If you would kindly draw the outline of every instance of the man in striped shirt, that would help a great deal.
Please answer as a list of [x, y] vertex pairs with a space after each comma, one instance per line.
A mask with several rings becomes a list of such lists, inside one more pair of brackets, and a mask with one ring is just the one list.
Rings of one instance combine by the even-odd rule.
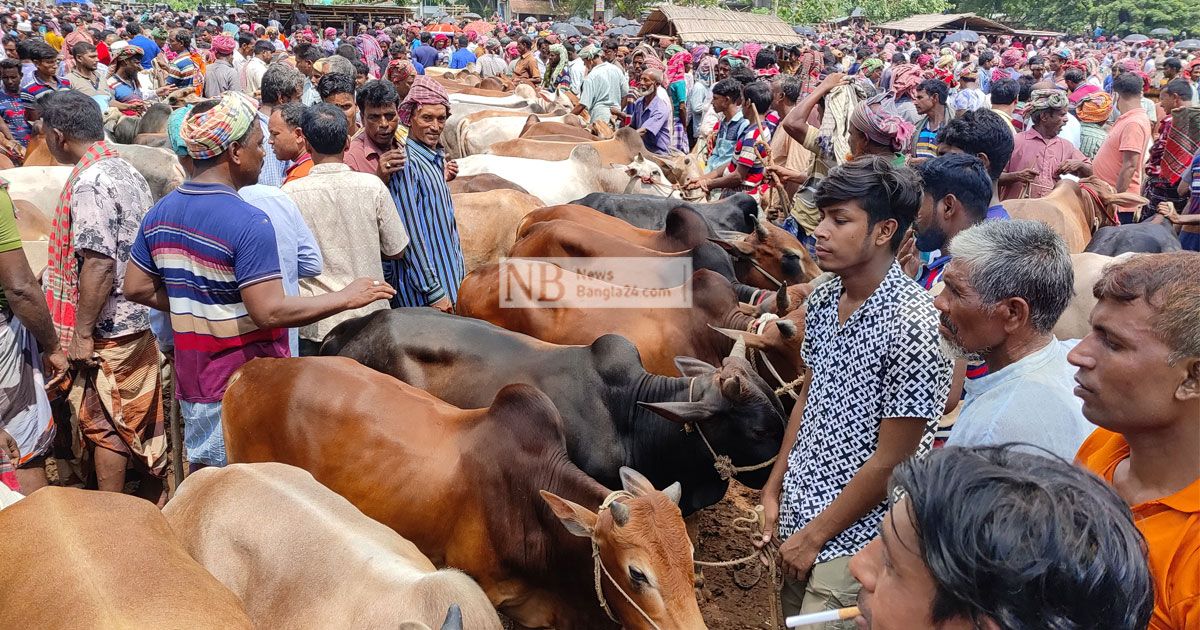
[[399, 120], [410, 128], [406, 144], [407, 164], [390, 178], [388, 186], [395, 200], [411, 242], [402, 260], [385, 262], [385, 275], [397, 291], [392, 306], [430, 306], [449, 313], [456, 301], [459, 284], [465, 275], [465, 266], [451, 197], [446, 183], [457, 175], [457, 164], [452, 161], [447, 162], [437, 145], [449, 113], [449, 100], [445, 89], [431, 78], [419, 75], [399, 109]]
[[303, 326], [341, 312], [392, 297], [394, 290], [378, 280], [360, 278], [339, 291], [309, 298], [285, 296], [274, 230], [266, 214], [241, 199], [236, 190], [256, 183], [264, 155], [261, 126], [257, 125], [255, 104], [239, 92], [228, 92], [219, 100], [198, 104], [184, 122], [181, 133], [194, 166], [193, 177], [156, 204], [145, 216], [132, 247], [123, 294], [133, 302], [170, 312], [175, 346], [176, 383], [185, 422], [184, 440], [191, 468], [226, 464], [221, 425], [221, 400], [231, 374], [254, 357], [289, 357], [287, 328]]

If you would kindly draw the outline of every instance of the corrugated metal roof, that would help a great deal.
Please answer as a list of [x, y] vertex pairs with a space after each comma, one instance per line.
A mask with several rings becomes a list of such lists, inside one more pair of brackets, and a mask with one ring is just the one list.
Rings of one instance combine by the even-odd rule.
[[804, 39], [796, 34], [790, 26], [776, 16], [747, 13], [716, 9], [685, 7], [665, 4], [653, 10], [640, 29], [639, 36], [654, 35], [678, 36], [684, 43], [739, 42], [755, 42], [765, 44], [800, 44]]
[[973, 13], [961, 13], [959, 14], [923, 14], [910, 16], [899, 20], [876, 25], [875, 28], [883, 30], [893, 30], [912, 33], [921, 33], [931, 31], [947, 31], [967, 29], [986, 34], [1002, 33], [1009, 34], [1014, 33], [1012, 29], [1000, 23], [977, 15]]

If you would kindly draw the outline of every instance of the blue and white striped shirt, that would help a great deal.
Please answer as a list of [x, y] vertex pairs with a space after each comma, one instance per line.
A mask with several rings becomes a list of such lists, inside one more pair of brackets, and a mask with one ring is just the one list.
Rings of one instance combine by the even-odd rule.
[[385, 277], [398, 292], [391, 302], [393, 307], [430, 305], [445, 297], [456, 303], [459, 285], [465, 275], [465, 266], [450, 193], [445, 180], [443, 154], [410, 137], [406, 143], [407, 165], [389, 179], [388, 185], [411, 241], [402, 259], [384, 262]]

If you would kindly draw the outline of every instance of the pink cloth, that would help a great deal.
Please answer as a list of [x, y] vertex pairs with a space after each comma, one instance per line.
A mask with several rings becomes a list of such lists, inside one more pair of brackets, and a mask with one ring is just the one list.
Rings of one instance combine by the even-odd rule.
[[1151, 138], [1151, 124], [1146, 112], [1140, 107], [1120, 115], [1111, 128], [1105, 141], [1101, 146], [1093, 161], [1093, 175], [1107, 182], [1115, 187], [1121, 170], [1122, 152], [1131, 151], [1137, 154], [1135, 166], [1129, 185], [1125, 192], [1140, 194], [1143, 177], [1145, 152]]
[[365, 132], [357, 134], [350, 142], [344, 154], [343, 162], [355, 171], [372, 175], [377, 175], [380, 155], [385, 151], [378, 148]]
[[[1016, 172], [1031, 168], [1037, 171], [1037, 177], [1029, 186], [1028, 197], [1039, 198], [1048, 194], [1056, 185], [1055, 174], [1060, 165], [1069, 160], [1090, 161], [1075, 146], [1061, 137], [1048, 139], [1034, 129], [1028, 129], [1017, 134], [1011, 159], [1004, 170], [1005, 173]], [[1000, 200], [1022, 198], [1026, 184], [1018, 182], [1003, 187], [1000, 191]]]

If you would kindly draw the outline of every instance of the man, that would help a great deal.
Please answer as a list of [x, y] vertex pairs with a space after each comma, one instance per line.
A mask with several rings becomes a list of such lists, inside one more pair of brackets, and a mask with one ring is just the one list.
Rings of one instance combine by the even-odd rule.
[[935, 79], [927, 79], [918, 86], [914, 94], [914, 104], [920, 117], [914, 128], [906, 153], [916, 159], [927, 159], [937, 156], [937, 134], [945, 123], [954, 116], [947, 105], [948, 89], [945, 83]]
[[342, 111], [346, 117], [350, 137], [356, 136], [358, 129], [358, 112], [355, 100], [355, 83], [354, 76], [341, 73], [331, 73], [322, 76], [317, 85], [318, 94], [322, 102], [334, 105]]
[[719, 171], [711, 171], [684, 185], [685, 189], [697, 187], [705, 193], [715, 189], [722, 189], [722, 197], [744, 192], [758, 199], [763, 195], [769, 186], [764, 177], [766, 156], [769, 151], [771, 133], [763, 121], [769, 107], [771, 98], [770, 86], [761, 81], [752, 81], [743, 88], [742, 114], [747, 124], [743, 133], [737, 140], [733, 148], [734, 157], [725, 168]]
[[714, 84], [712, 91], [712, 108], [721, 117], [708, 142], [708, 146], [705, 178], [714, 178], [723, 175], [735, 156], [734, 150], [738, 141], [745, 136], [752, 123], [744, 117], [743, 98], [743, 85], [735, 79], [725, 79]]
[[273, 109], [268, 124], [269, 141], [277, 159], [291, 164], [285, 172], [285, 183], [304, 177], [310, 172], [313, 164], [301, 126], [301, 119], [306, 108], [301, 102], [291, 102]]
[[1040, 89], [1033, 91], [1029, 107], [1029, 120], [1031, 127], [1017, 134], [1011, 159], [999, 180], [1001, 200], [1025, 197], [1039, 198], [1047, 195], [1054, 187], [1060, 175], [1065, 173], [1080, 174], [1088, 171], [1090, 162], [1075, 146], [1058, 135], [1065, 123], [1068, 100], [1063, 91], [1056, 89]]
[[213, 38], [210, 49], [216, 60], [207, 66], [203, 85], [203, 95], [207, 98], [216, 98], [225, 92], [237, 89], [238, 83], [238, 75], [232, 64], [232, 58], [236, 45], [235, 41], [227, 35], [219, 35]]
[[444, 88], [430, 77], [422, 76], [417, 78], [407, 96], [398, 108], [399, 122], [410, 129], [405, 145], [407, 164], [390, 178], [388, 185], [412, 244], [402, 259], [384, 267], [389, 280], [397, 292], [392, 306], [431, 306], [444, 312], [451, 312], [456, 301], [458, 287], [465, 275], [465, 266], [451, 197], [446, 183], [457, 175], [457, 163], [446, 160], [437, 144], [450, 113], [449, 98]]
[[121, 292], [130, 252], [142, 219], [154, 201], [145, 178], [105, 143], [100, 106], [88, 96], [70, 90], [44, 96], [42, 110], [47, 148], [58, 163], [76, 164], [61, 193], [55, 215], [45, 280], [46, 298], [62, 347], [75, 368], [68, 400], [78, 428], [92, 454], [98, 488], [103, 491], [124, 492], [126, 470], [131, 463], [146, 474], [138, 493], [162, 507], [166, 499], [167, 446], [158, 359], [159, 352], [145, 306], [129, 301]]
[[452, 53], [449, 65], [450, 69], [464, 69], [470, 64], [476, 63], [477, 59], [476, 55], [470, 50], [468, 37], [460, 34], [457, 38], [457, 49]]
[[577, 96], [581, 94], [584, 79], [587, 72], [584, 60], [579, 57], [577, 45], [567, 45], [565, 49], [567, 53], [568, 60], [565, 71], [569, 78], [569, 83], [568, 87], [571, 92]]
[[534, 58], [532, 51], [532, 40], [527, 36], [523, 36], [518, 39], [518, 51], [519, 57], [513, 71], [513, 79], [518, 83], [524, 83], [535, 87], [539, 86], [542, 80], [542, 73], [539, 67], [538, 60]]
[[1072, 298], [1074, 275], [1065, 241], [1044, 223], [1033, 221], [996, 221], [983, 223], [959, 233], [948, 243], [951, 259], [942, 278], [946, 287], [933, 302], [941, 314], [940, 331], [944, 346], [961, 361], [978, 355], [987, 364], [988, 374], [964, 383], [964, 403], [945, 446], [987, 446], [1018, 442], [1036, 447], [1033, 452], [1047, 451], [1069, 459], [1091, 432], [1073, 392], [1075, 371], [1065, 360], [1072, 343], [1057, 342], [1051, 331]]
[[194, 176], [155, 205], [146, 216], [133, 247], [124, 289], [128, 299], [170, 313], [175, 343], [176, 385], [185, 425], [184, 441], [191, 468], [226, 464], [221, 425], [221, 398], [232, 374], [252, 357], [289, 357], [286, 328], [302, 326], [392, 296], [391, 288], [375, 279], [360, 278], [341, 291], [314, 298], [284, 296], [275, 234], [266, 214], [242, 200], [235, 191], [259, 180], [264, 143], [253, 102], [237, 92], [228, 92], [219, 100], [198, 104], [184, 122], [181, 134], [194, 165]]
[[274, 109], [299, 99], [303, 83], [303, 76], [293, 67], [284, 63], [276, 63], [269, 66], [262, 79], [258, 121], [262, 138], [264, 142], [264, 158], [261, 163], [261, 173], [257, 183], [278, 187], [282, 185], [288, 165], [285, 161], [279, 159], [274, 153], [273, 148], [267, 140], [269, 136], [269, 121]]
[[391, 83], [384, 81], [369, 81], [357, 95], [356, 105], [361, 114], [364, 132], [353, 137], [345, 153], [345, 164], [355, 171], [375, 175], [383, 182], [387, 182], [392, 175], [404, 167], [406, 160], [404, 148], [400, 145], [397, 137], [398, 121], [397, 109], [400, 99]]
[[238, 90], [246, 93], [246, 66], [253, 57], [253, 50], [256, 40], [253, 35], [245, 31], [239, 31], [236, 36], [237, 48], [234, 53], [233, 60], [233, 65], [238, 77]]
[[[302, 118], [302, 128], [312, 151], [314, 165], [308, 176], [285, 185], [283, 189], [297, 205], [305, 221], [313, 229], [324, 263], [321, 275], [301, 281], [300, 294], [307, 297], [340, 292], [360, 277], [369, 277], [381, 282], [385, 278], [381, 258], [396, 259], [402, 256], [409, 240], [391, 195], [381, 181], [374, 175], [355, 172], [341, 161], [346, 143], [347, 125], [344, 114], [335, 106], [323, 103], [307, 109]], [[340, 322], [388, 307], [385, 302], [374, 302], [355, 310], [342, 312], [304, 326], [300, 332], [300, 355], [316, 355], [326, 334]]]
[[144, 34], [144, 30], [138, 22], [131, 21], [126, 26], [126, 31], [129, 36], [127, 42], [131, 45], [136, 46], [143, 51], [143, 57], [141, 63], [141, 69], [150, 70], [154, 59], [160, 54], [161, 50], [159, 46], [151, 39]]
[[1046, 65], [1045, 59], [1040, 56], [1033, 56], [1028, 59], [1028, 67], [1030, 75], [1033, 79], [1034, 83], [1042, 82], [1045, 77]]
[[252, 47], [253, 55], [246, 63], [245, 69], [244, 92], [253, 98], [260, 98], [262, 79], [275, 52], [274, 45], [264, 40], [257, 40]]
[[3, 88], [0, 92], [0, 115], [8, 130], [7, 137], [20, 146], [14, 147], [10, 142], [4, 149], [5, 153], [9, 154], [15, 157], [22, 157], [32, 134], [32, 126], [27, 115], [27, 103], [21, 99], [20, 89], [21, 75], [20, 61], [11, 58], [0, 61], [0, 82]]
[[1112, 112], [1113, 106], [1112, 98], [1104, 91], [1096, 91], [1081, 98], [1076, 105], [1076, 114], [1080, 124], [1080, 142], [1079, 149], [1084, 156], [1093, 160], [1107, 138], [1108, 133], [1104, 127]]
[[413, 49], [412, 57], [415, 62], [419, 63], [421, 68], [425, 68], [437, 66], [438, 50], [431, 46], [432, 35], [426, 31], [419, 34], [419, 45]]
[[[572, 111], [577, 115], [588, 112], [593, 122], [609, 122], [612, 116], [611, 109], [621, 104], [628, 89], [622, 70], [605, 59], [600, 51], [592, 45], [579, 52], [589, 70], [583, 81], [579, 102]], [[609, 40], [603, 45], [615, 47], [616, 41]]]
[[1093, 290], [1098, 302], [1091, 315], [1091, 331], [1067, 356], [1077, 369], [1075, 394], [1083, 400], [1083, 416], [1099, 427], [1078, 451], [1076, 462], [1107, 481], [1131, 508], [1136, 525], [1145, 538], [1154, 588], [1155, 604], [1149, 627], [1154, 630], [1181, 630], [1200, 627], [1200, 489], [1200, 353], [1196, 332], [1200, 327], [1200, 252], [1141, 255], [1108, 267]]
[[72, 47], [70, 52], [75, 62], [73, 68], [65, 77], [71, 88], [90, 97], [99, 95], [111, 96], [106, 87], [106, 82], [98, 71], [99, 61], [95, 46], [87, 42], [79, 42]]
[[925, 455], [932, 444], [933, 431], [946, 403], [953, 365], [938, 350], [937, 319], [931, 296], [903, 273], [895, 258], [896, 249], [915, 216], [921, 195], [919, 179], [911, 169], [892, 166], [886, 158], [870, 155], [833, 168], [820, 185], [816, 200], [823, 217], [815, 232], [818, 265], [837, 277], [815, 289], [808, 299], [802, 356], [811, 371], [791, 416], [779, 454], [762, 494], [767, 517], [763, 544], [777, 534], [784, 581], [781, 597], [785, 616], [853, 605], [859, 586], [849, 574], [848, 561], [876, 535], [884, 515], [888, 476], [896, 465], [913, 455]]
[[673, 123], [670, 100], [661, 86], [663, 78], [661, 73], [653, 70], [643, 71], [639, 79], [639, 89], [637, 93], [626, 96], [625, 125], [639, 131], [646, 149], [652, 153], [665, 156], [675, 147], [672, 141]]
[[859, 627], [880, 630], [916, 628], [962, 629], [973, 628], [1104, 628], [1108, 630], [1144, 630], [1152, 607], [1150, 572], [1141, 547], [1142, 541], [1118, 497], [1090, 474], [1063, 461], [1006, 448], [945, 448], [898, 465], [890, 483], [895, 500], [879, 528], [879, 536], [850, 561], [850, 570], [863, 587], [858, 597]]
[[31, 77], [31, 81], [21, 88], [21, 97], [28, 108], [27, 113], [31, 121], [37, 121], [39, 112], [38, 101], [43, 97], [56, 91], [71, 88], [69, 83], [57, 77], [58, 65], [58, 52], [47, 43], [39, 41], [31, 43], [28, 47], [30, 57], [34, 64], [34, 72]]
[[1190, 107], [1191, 86], [1186, 80], [1177, 79], [1170, 82], [1160, 91], [1159, 104], [1165, 112], [1158, 135], [1150, 149], [1146, 170], [1149, 179], [1144, 189], [1149, 208], [1158, 208], [1161, 203], [1170, 203], [1178, 210], [1184, 209], [1189, 195], [1179, 193], [1178, 186], [1183, 173], [1189, 168], [1191, 159], [1200, 149], [1200, 109]]
[[992, 82], [991, 76], [995, 63], [995, 54], [991, 49], [983, 51], [979, 56], [978, 60], [980, 88], [985, 94], [991, 94]]
[[[1116, 108], [1120, 113], [1091, 164], [1090, 174], [1109, 183], [1117, 193], [1126, 192], [1140, 195], [1145, 152], [1151, 141], [1151, 122], [1142, 104], [1143, 81], [1140, 76], [1131, 72], [1125, 72], [1113, 80], [1113, 92], [1116, 98]], [[1121, 224], [1135, 223], [1135, 208], [1127, 208], [1118, 212]]]
[[111, 47], [112, 62], [107, 83], [108, 90], [113, 96], [113, 100], [122, 105], [118, 107], [122, 113], [128, 115], [137, 115], [143, 113], [147, 108], [147, 104], [143, 99], [137, 78], [140, 71], [143, 52], [136, 46], [125, 44]]
[[[960, 233], [985, 221], [992, 187], [982, 161], [976, 156], [958, 152], [927, 160], [916, 166], [924, 184], [922, 198], [913, 227], [913, 238], [911, 244], [906, 242], [898, 258], [902, 266], [924, 288], [932, 291], [941, 281], [951, 256], [945, 250], [948, 243]], [[918, 252], [942, 252], [939, 256], [925, 265], [916, 254]]]
[[1011, 131], [1015, 136], [1016, 130], [1013, 119], [1013, 114], [1019, 94], [1019, 85], [1017, 81], [1010, 79], [1000, 79], [992, 82], [990, 91], [991, 110], [1001, 117], [1008, 125]]
[[491, 39], [486, 43], [485, 47], [486, 53], [478, 59], [477, 66], [478, 71], [481, 77], [495, 77], [504, 76], [507, 65], [503, 57], [500, 55], [501, 47], [499, 40]]
[[1005, 120], [994, 111], [976, 110], [969, 112], [964, 112], [946, 125], [938, 135], [938, 155], [964, 153], [975, 156], [981, 161], [990, 181], [991, 193], [986, 215], [986, 219], [1007, 219], [1009, 215], [1000, 201], [998, 183], [1004, 169], [1009, 162], [1014, 148], [1014, 138], [1010, 127]]
[[[770, 163], [767, 167], [767, 175], [778, 179], [783, 186], [782, 191], [777, 187], [772, 187], [772, 207], [779, 210], [783, 209], [785, 198], [790, 200], [808, 180], [813, 170], [815, 156], [787, 133], [779, 131], [778, 126], [771, 136], [770, 153]], [[771, 107], [777, 119], [781, 121], [798, 105], [802, 91], [802, 83], [799, 77], [792, 75], [782, 75], [771, 85], [773, 98]], [[813, 216], [809, 230], [817, 224], [818, 218]]]
[[180, 29], [173, 34], [168, 45], [170, 49], [176, 56], [166, 67], [167, 77], [167, 84], [176, 89], [183, 88], [195, 88], [198, 94], [203, 94], [203, 82], [206, 69], [206, 64], [202, 55], [191, 46], [193, 41], [191, 31]]
[[319, 79], [314, 79], [313, 64], [323, 56], [322, 51], [314, 44], [307, 42], [300, 42], [293, 47], [293, 52], [295, 56], [295, 67], [305, 78], [301, 101], [306, 106], [311, 106], [321, 101], [321, 97], [317, 91], [315, 84]]

